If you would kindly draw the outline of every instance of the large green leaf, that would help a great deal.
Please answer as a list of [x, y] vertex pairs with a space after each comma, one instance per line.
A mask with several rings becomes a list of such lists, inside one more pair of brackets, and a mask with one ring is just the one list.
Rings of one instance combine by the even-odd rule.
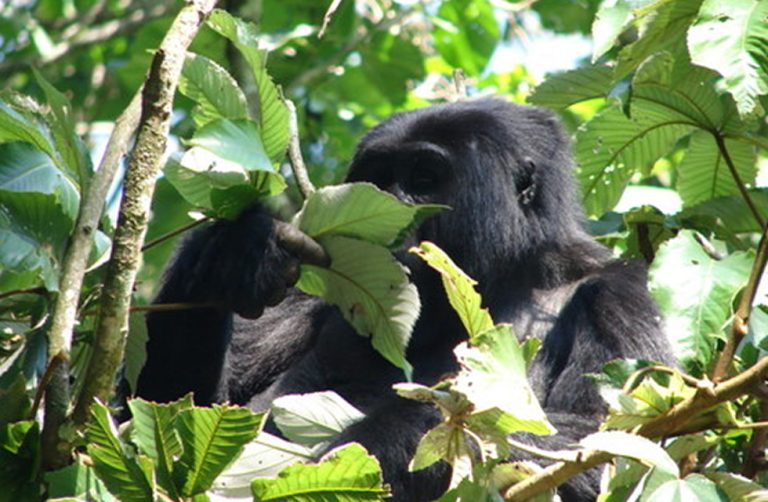
[[177, 429], [182, 443], [183, 453], [174, 466], [173, 474], [176, 485], [184, 496], [191, 496], [203, 493], [212, 485], [215, 479], [240, 453], [245, 445], [256, 436], [263, 414], [255, 414], [246, 408], [214, 404], [212, 408], [192, 408], [181, 411], [177, 419]]
[[179, 412], [194, 406], [190, 395], [176, 402], [165, 404], [152, 403], [141, 399], [134, 399], [128, 402], [133, 418], [133, 427], [131, 436], [141, 452], [151, 458], [156, 464], [159, 484], [173, 497], [180, 496], [172, 478], [173, 464], [176, 458], [182, 454], [182, 446], [176, 431], [176, 422]]
[[226, 70], [213, 61], [203, 56], [188, 52], [179, 83], [179, 91], [197, 103], [197, 107], [192, 112], [193, 119], [197, 127], [201, 127], [210, 122], [219, 118], [234, 120], [248, 118], [248, 109], [246, 99], [236, 82]]
[[19, 141], [28, 143], [43, 151], [50, 157], [55, 160], [59, 158], [56, 148], [48, 130], [31, 116], [23, 114], [12, 108], [6, 103], [0, 102], [0, 142]]
[[557, 110], [563, 110], [576, 103], [596, 98], [605, 98], [609, 93], [613, 85], [613, 68], [604, 65], [580, 68], [550, 76], [546, 80], [536, 87], [528, 99], [533, 104]]
[[271, 409], [271, 415], [276, 425], [287, 439], [301, 445], [312, 446], [331, 439], [349, 426], [365, 417], [362, 413], [333, 391], [325, 391], [306, 394], [283, 396], [273, 401]]
[[321, 238], [327, 235], [338, 235], [356, 238], [385, 246], [395, 243], [408, 231], [429, 216], [440, 210], [444, 206], [406, 204], [400, 201], [392, 195], [379, 189], [368, 183], [354, 183], [325, 187], [318, 190], [307, 198], [304, 207], [297, 217], [297, 225], [305, 233], [315, 238]]
[[645, 464], [654, 467], [667, 474], [677, 477], [680, 473], [677, 464], [663, 448], [647, 438], [621, 431], [601, 431], [587, 436], [580, 440], [579, 444], [586, 448], [607, 452], [612, 454], [636, 459]]
[[764, 0], [705, 0], [701, 6], [697, 20], [689, 29], [687, 39], [692, 61], [696, 64], [715, 70], [723, 76], [725, 88], [733, 95], [740, 113], [745, 115], [753, 111], [758, 104], [758, 96], [768, 94], [768, 3]]
[[252, 70], [258, 88], [259, 104], [258, 102], [259, 115], [256, 119], [260, 125], [261, 137], [267, 156], [274, 162], [280, 162], [285, 154], [290, 139], [289, 122], [289, 112], [283, 100], [282, 94], [269, 75], [266, 70], [267, 51], [259, 48], [257, 30], [255, 26], [232, 16], [225, 11], [216, 9], [208, 19], [208, 25], [217, 32], [231, 41], [242, 54]]
[[456, 347], [455, 353], [461, 369], [453, 384], [452, 389], [464, 394], [474, 406], [474, 413], [465, 420], [472, 429], [476, 428], [483, 432], [492, 434], [496, 430], [504, 434], [515, 432], [529, 432], [540, 435], [554, 434], [556, 430], [549, 422], [530, 386], [526, 375], [527, 365], [523, 350], [514, 333], [511, 325], [501, 324], [472, 340], [472, 346], [465, 342]]
[[58, 289], [58, 260], [62, 254], [74, 224], [78, 209], [79, 195], [75, 186], [55, 165], [45, 153], [26, 143], [14, 142], [0, 145], [0, 265], [0, 290], [29, 287], [43, 283], [47, 289], [54, 291]]
[[72, 179], [76, 180], [80, 187], [84, 190], [88, 185], [92, 171], [91, 160], [86, 147], [76, 133], [76, 122], [73, 116], [72, 106], [69, 100], [46, 80], [35, 69], [34, 73], [38, 84], [44, 91], [50, 110], [47, 114], [47, 119], [58, 153], [62, 159], [62, 166]]
[[[677, 188], [686, 208], [715, 198], [739, 193], [739, 185], [736, 181], [715, 139], [708, 131], [698, 131], [692, 135], [684, 157], [678, 168]], [[757, 152], [752, 145], [742, 142], [729, 139], [725, 139], [724, 144], [728, 154], [733, 163], [742, 183], [751, 185], [754, 181], [757, 174], [756, 156]]]
[[379, 465], [375, 458], [368, 455], [364, 448], [357, 444], [352, 444], [340, 449], [334, 450], [321, 463], [314, 465], [296, 464], [284, 469], [276, 479], [255, 479], [251, 485], [254, 498], [262, 502], [273, 501], [297, 501], [324, 500], [340, 502], [354, 502], [366, 500], [381, 500], [389, 493], [382, 483], [382, 477]]
[[684, 364], [695, 362], [701, 368], [707, 368], [712, 358], [717, 339], [723, 337], [723, 329], [732, 316], [732, 301], [739, 290], [745, 285], [751, 269], [753, 257], [749, 253], [736, 252], [720, 260], [715, 260], [704, 251], [690, 231], [681, 231], [677, 237], [662, 245], [650, 269], [650, 288], [652, 295], [664, 313], [666, 330], [676, 354]]
[[629, 0], [607, 0], [602, 2], [598, 11], [595, 16], [592, 26], [593, 50], [592, 61], [593, 63], [609, 50], [613, 47], [614, 43], [630, 24], [634, 18], [632, 11], [632, 6]]
[[719, 502], [726, 502], [728, 499], [718, 488], [716, 484], [700, 474], [692, 474], [683, 479], [676, 479], [667, 481], [657, 488], [651, 493], [645, 494], [643, 499], [649, 502], [683, 502], [696, 501]]
[[587, 214], [591, 216], [600, 216], [614, 207], [619, 200], [628, 182], [633, 174], [648, 167], [661, 156], [670, 151], [679, 138], [693, 130], [690, 124], [682, 124], [675, 118], [660, 114], [634, 114], [632, 118], [627, 118], [619, 108], [613, 107], [607, 109], [596, 116], [577, 131], [576, 136], [575, 155], [578, 166], [576, 172], [581, 188], [582, 196]]
[[405, 351], [420, 309], [420, 303], [417, 290], [408, 280], [403, 268], [385, 248], [371, 243], [340, 236], [328, 236], [318, 240], [332, 259], [331, 268], [323, 268], [311, 265], [302, 265], [300, 279], [296, 287], [307, 293], [321, 297], [330, 303], [338, 306], [345, 319], [362, 335], [372, 337], [372, 344], [384, 357], [410, 375], [411, 368], [405, 358]]
[[[697, 216], [710, 216], [718, 219], [726, 229], [734, 233], [760, 232], [762, 229], [745, 203], [743, 198], [740, 194], [731, 196], [719, 197], [687, 208], [678, 214], [678, 218], [689, 218]], [[768, 217], [768, 188], [757, 188], [748, 191], [751, 199], [764, 217]]]
[[189, 142], [192, 147], [183, 155], [180, 165], [169, 161], [165, 170], [168, 179], [185, 199], [196, 206], [212, 210], [220, 216], [236, 214], [256, 198], [280, 193], [286, 186], [282, 178], [274, 169], [261, 144], [258, 125], [250, 120], [237, 120], [217, 119], [200, 128]]
[[479, 76], [489, 61], [500, 38], [500, 30], [494, 14], [493, 8], [488, 0], [460, 0], [451, 2], [442, 2], [436, 16], [433, 20], [435, 27], [432, 34], [436, 48], [445, 61], [454, 67], [463, 69], [468, 75]]
[[154, 500], [154, 483], [151, 460], [145, 457], [136, 458], [128, 454], [123, 444], [118, 437], [118, 432], [106, 407], [99, 402], [94, 402], [91, 407], [91, 416], [87, 426], [88, 452], [92, 459], [96, 473], [114, 496], [123, 501], [150, 502]]
[[477, 282], [468, 276], [452, 261], [448, 255], [433, 243], [425, 241], [410, 250], [424, 260], [441, 275], [442, 281], [450, 303], [459, 316], [471, 340], [494, 327], [493, 321], [487, 308], [481, 308], [482, 299], [475, 289]]
[[234, 463], [227, 467], [225, 471], [217, 477], [211, 490], [216, 494], [231, 498], [251, 498], [251, 482], [256, 478], [274, 477], [287, 467], [298, 462], [310, 462], [316, 457], [309, 448], [293, 443], [267, 433], [263, 432], [245, 446], [243, 451]]
[[657, 8], [653, 10], [641, 20], [638, 39], [620, 50], [615, 73], [617, 79], [623, 79], [633, 71], [651, 55], [663, 50], [673, 50], [684, 44], [684, 38], [686, 31], [698, 13], [702, 0], [677, 0], [657, 2]]

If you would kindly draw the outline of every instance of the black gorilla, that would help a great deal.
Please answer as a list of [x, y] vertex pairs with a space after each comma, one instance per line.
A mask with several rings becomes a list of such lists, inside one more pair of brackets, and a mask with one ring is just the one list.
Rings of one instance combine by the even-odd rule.
[[[604, 363], [619, 356], [672, 362], [670, 347], [661, 332], [659, 313], [647, 294], [645, 269], [639, 264], [615, 260], [584, 231], [574, 183], [568, 141], [554, 115], [540, 109], [513, 105], [496, 98], [436, 106], [395, 115], [374, 129], [361, 141], [346, 180], [369, 181], [409, 202], [445, 204], [454, 208], [424, 222], [413, 241], [431, 240], [447, 251], [467, 273], [479, 281], [481, 294], [495, 321], [513, 323], [519, 337], [539, 336], [544, 342], [529, 376], [536, 393], [560, 434], [549, 438], [529, 438], [543, 447], [560, 448], [593, 431], [605, 410], [597, 392], [584, 374], [598, 371]], [[406, 467], [422, 434], [441, 420], [435, 408], [397, 397], [390, 386], [403, 380], [403, 372], [386, 361], [344, 321], [337, 309], [291, 289], [278, 307], [263, 309], [280, 301], [295, 280], [298, 260], [276, 242], [273, 220], [258, 208], [244, 213], [237, 221], [219, 221], [193, 234], [182, 246], [155, 302], [201, 302], [221, 307], [149, 314], [148, 360], [139, 380], [139, 396], [166, 402], [193, 390], [197, 404], [229, 400], [261, 411], [283, 394], [334, 390], [366, 414], [366, 418], [345, 430], [334, 444], [357, 440], [379, 459], [396, 500], [417, 501], [434, 499], [448, 486], [448, 468], [441, 464], [411, 474]], [[457, 368], [452, 350], [466, 335], [448, 302], [437, 275], [413, 256], [403, 252], [399, 257], [409, 268], [424, 305], [406, 355], [414, 368], [414, 381], [430, 385]], [[562, 497], [574, 500], [594, 499], [597, 489], [595, 475], [588, 472], [560, 489]]]

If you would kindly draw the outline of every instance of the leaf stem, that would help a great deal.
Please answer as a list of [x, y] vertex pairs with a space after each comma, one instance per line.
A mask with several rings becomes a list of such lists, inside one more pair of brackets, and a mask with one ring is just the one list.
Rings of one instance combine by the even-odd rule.
[[285, 99], [285, 104], [289, 111], [289, 120], [290, 140], [288, 150], [292, 168], [299, 190], [305, 199], [309, 197], [316, 190], [309, 178], [308, 174], [301, 151], [298, 127], [297, 113], [294, 103], [289, 99]]

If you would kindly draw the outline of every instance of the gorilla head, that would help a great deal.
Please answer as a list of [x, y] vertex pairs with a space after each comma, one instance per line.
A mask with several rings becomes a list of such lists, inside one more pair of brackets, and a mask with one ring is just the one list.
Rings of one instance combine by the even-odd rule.
[[[554, 249], [566, 242], [583, 237], [569, 150], [569, 143], [557, 119], [547, 111], [515, 105], [500, 99], [484, 99], [443, 105], [397, 114], [373, 129], [361, 142], [348, 174], [347, 181], [369, 181], [407, 202], [445, 204], [453, 209], [428, 220], [418, 230], [412, 241], [431, 240], [444, 249], [469, 274], [479, 280], [481, 287], [488, 287], [501, 270], [515, 269], [532, 261], [542, 249]], [[414, 258], [402, 257], [410, 267], [417, 270], [422, 267]]]

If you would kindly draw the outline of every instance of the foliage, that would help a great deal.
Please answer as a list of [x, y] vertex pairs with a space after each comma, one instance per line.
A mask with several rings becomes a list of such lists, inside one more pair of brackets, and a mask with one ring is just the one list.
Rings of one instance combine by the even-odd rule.
[[[649, 361], [615, 361], [594, 377], [610, 409], [603, 428], [571, 450], [537, 453], [577, 468], [586, 459], [610, 460], [603, 482], [605, 500], [736, 500], [765, 496], [768, 480], [759, 461], [765, 449], [765, 409], [746, 386], [717, 402], [696, 406], [732, 382], [764, 366], [768, 306], [757, 291], [768, 251], [763, 234], [768, 208], [764, 179], [768, 93], [768, 0], [599, 1], [514, 3], [485, 0], [446, 0], [427, 5], [412, 2], [342, 1], [323, 38], [316, 38], [327, 5], [309, 0], [243, 0], [213, 14], [188, 53], [175, 105], [172, 152], [154, 198], [148, 244], [132, 304], [138, 312], [147, 303], [178, 232], [206, 218], [232, 218], [259, 200], [317, 241], [331, 258], [330, 267], [302, 264], [299, 288], [338, 306], [349, 322], [408, 377], [407, 344], [419, 310], [418, 293], [391, 253], [421, 221], [443, 208], [403, 204], [367, 183], [324, 186], [302, 202], [284, 163], [291, 136], [286, 98], [297, 103], [299, 132], [311, 179], [320, 184], [338, 183], [360, 133], [392, 113], [456, 97], [450, 77], [453, 68], [463, 68], [470, 94], [501, 94], [559, 111], [572, 131], [582, 200], [596, 237], [621, 257], [645, 259], [650, 265], [650, 289], [662, 311], [680, 368], [662, 368]], [[0, 72], [5, 76], [0, 101], [0, 349], [0, 500], [24, 500], [38, 497], [108, 500], [204, 500], [208, 495], [281, 500], [292, 494], [307, 500], [378, 500], [387, 494], [377, 462], [357, 444], [337, 449], [313, 463], [338, 432], [361, 417], [360, 412], [332, 393], [282, 397], [271, 409], [285, 440], [258, 431], [263, 417], [236, 406], [194, 407], [189, 397], [168, 405], [129, 400], [133, 420], [119, 431], [106, 405], [94, 402], [85, 431], [68, 421], [56, 432], [75, 462], [54, 470], [41, 451], [40, 399], [59, 363], [46, 357], [52, 305], [60, 292], [77, 219], [94, 177], [93, 159], [106, 141], [102, 125], [114, 122], [143, 82], [153, 54], [183, 2], [37, 1], [0, 5]], [[554, 431], [526, 381], [526, 370], [538, 347], [538, 340], [518, 341], [510, 325], [495, 325], [470, 279], [434, 245], [424, 242], [414, 251], [441, 274], [448, 298], [466, 328], [468, 341], [455, 348], [461, 371], [432, 388], [406, 382], [396, 387], [402, 395], [434, 403], [446, 419], [423, 437], [410, 467], [417, 470], [443, 459], [455, 468], [447, 500], [495, 500], [513, 493], [520, 481], [539, 483], [538, 500], [550, 500], [554, 490], [535, 462], [505, 463], [509, 451], [520, 446], [510, 432], [548, 434]], [[533, 77], [521, 66], [502, 73], [490, 58], [529, 25], [533, 12], [543, 26], [560, 34], [592, 31], [592, 62], [547, 78], [530, 93]], [[71, 301], [77, 324], [69, 346], [73, 405], [83, 384], [94, 344], [94, 315], [114, 227], [119, 181], [108, 199], [98, 227], [89, 230], [93, 245], [83, 288]], [[145, 357], [141, 317], [134, 313], [124, 357], [126, 381], [133, 387]]]

